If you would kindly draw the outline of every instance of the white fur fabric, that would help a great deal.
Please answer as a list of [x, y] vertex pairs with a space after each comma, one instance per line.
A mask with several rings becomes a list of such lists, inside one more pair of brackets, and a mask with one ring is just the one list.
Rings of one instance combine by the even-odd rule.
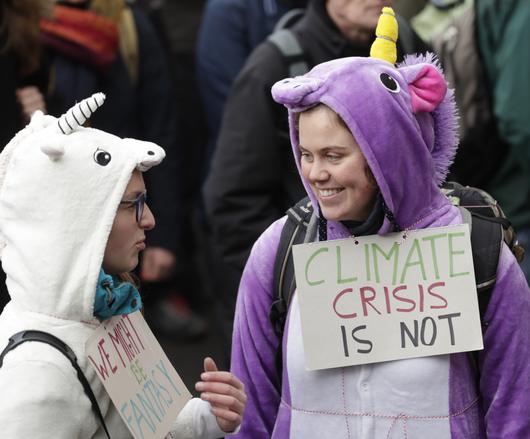
[[[69, 134], [62, 134], [56, 118], [37, 113], [29, 125], [12, 140], [0, 155], [0, 245], [3, 267], [7, 275], [7, 285], [12, 299], [0, 317], [0, 352], [6, 345], [10, 336], [21, 330], [34, 329], [48, 332], [60, 338], [72, 348], [96, 396], [113, 439], [130, 438], [130, 433], [86, 359], [85, 344], [98, 323], [93, 317], [95, 289], [109, 233], [120, 201], [134, 168], [144, 171], [159, 163], [165, 156], [163, 149], [152, 143], [120, 138], [95, 129], [77, 127]], [[40, 438], [70, 439], [75, 438], [106, 438], [72, 366], [66, 358], [52, 347], [36, 342], [27, 342], [7, 354], [0, 372], [0, 413], [1, 437], [5, 439]], [[222, 435], [206, 402], [195, 401], [189, 403], [174, 425], [172, 437], [193, 438], [214, 438]], [[110, 154], [110, 161], [104, 166], [95, 159], [95, 154], [102, 150]]]

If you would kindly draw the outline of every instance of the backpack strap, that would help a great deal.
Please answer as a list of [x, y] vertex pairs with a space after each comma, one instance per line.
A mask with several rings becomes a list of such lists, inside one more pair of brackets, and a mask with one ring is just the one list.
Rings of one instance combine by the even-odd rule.
[[470, 226], [470, 230], [472, 253], [475, 275], [481, 320], [483, 324], [487, 324], [484, 319], [494, 286], [496, 281], [497, 271], [502, 245], [504, 238], [502, 225], [497, 218], [490, 218], [471, 212], [467, 209], [459, 206], [464, 222]]
[[305, 13], [305, 8], [293, 8], [288, 11], [280, 17], [273, 29], [273, 33], [279, 30], [289, 28], [293, 26], [296, 22], [300, 20]]
[[[503, 225], [494, 217], [486, 217], [470, 211], [464, 207], [458, 206], [463, 218], [464, 222], [469, 225], [470, 229], [472, 252], [479, 307], [480, 317], [483, 327], [489, 324], [484, 318], [490, 301], [492, 292], [496, 281], [496, 275], [502, 244], [504, 240]], [[470, 351], [468, 354], [469, 360], [477, 380], [479, 386], [480, 374], [478, 351]]]
[[284, 28], [276, 31], [270, 35], [269, 35], [267, 39], [276, 46], [282, 55], [288, 67], [288, 73], [290, 77], [300, 76], [308, 72], [310, 68], [303, 50], [295, 34], [290, 29]]
[[292, 249], [293, 245], [303, 243], [305, 238], [310, 219], [313, 211], [308, 197], [307, 196], [287, 211], [287, 219], [281, 233], [279, 244], [275, 260], [274, 269], [274, 290], [276, 299], [273, 303], [270, 310], [269, 317], [274, 329], [278, 336], [282, 337], [286, 317], [292, 296], [296, 286], [292, 253]]
[[17, 333], [10, 337], [7, 345], [0, 355], [0, 368], [2, 367], [3, 361], [6, 354], [24, 342], [33, 341], [45, 343], [53, 347], [62, 353], [69, 360], [76, 371], [78, 378], [82, 385], [85, 393], [90, 400], [94, 412], [99, 419], [108, 439], [111, 439], [102, 414], [95, 396], [86, 377], [77, 362], [76, 355], [68, 345], [58, 338], [48, 333], [35, 330], [26, 330]]
[[276, 368], [281, 386], [283, 366], [283, 350], [282, 343], [285, 324], [288, 311], [294, 291], [296, 286], [292, 253], [292, 249], [293, 245], [303, 243], [306, 239], [309, 226], [309, 221], [312, 215], [313, 211], [309, 198], [307, 196], [287, 211], [287, 219], [282, 230], [274, 265], [273, 280], [274, 291], [276, 299], [272, 304], [269, 314], [269, 318], [273, 328], [279, 339], [279, 345], [276, 351]]

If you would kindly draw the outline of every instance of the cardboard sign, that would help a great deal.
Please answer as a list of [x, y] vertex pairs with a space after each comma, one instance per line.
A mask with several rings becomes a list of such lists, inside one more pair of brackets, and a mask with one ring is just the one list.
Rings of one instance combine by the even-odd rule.
[[137, 312], [123, 316], [116, 316], [104, 322], [87, 341], [86, 349], [89, 362], [96, 371], [111, 399], [133, 435], [137, 439], [161, 439], [165, 438], [178, 414], [192, 396], [166, 356], [147, 324], [141, 313]]
[[358, 238], [297, 245], [293, 247], [293, 253], [305, 355], [306, 368], [313, 370], [483, 349], [482, 336], [468, 225], [462, 225], [411, 231], [404, 240], [401, 233], [394, 233], [384, 236], [375, 235]]

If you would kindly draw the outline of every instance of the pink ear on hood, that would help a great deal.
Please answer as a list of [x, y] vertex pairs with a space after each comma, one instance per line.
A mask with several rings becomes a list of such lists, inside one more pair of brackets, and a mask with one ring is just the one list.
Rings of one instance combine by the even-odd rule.
[[409, 90], [411, 97], [412, 108], [414, 113], [425, 112], [432, 112], [440, 103], [444, 98], [447, 92], [447, 84], [442, 74], [432, 65], [425, 65], [420, 71], [414, 80], [409, 85]]

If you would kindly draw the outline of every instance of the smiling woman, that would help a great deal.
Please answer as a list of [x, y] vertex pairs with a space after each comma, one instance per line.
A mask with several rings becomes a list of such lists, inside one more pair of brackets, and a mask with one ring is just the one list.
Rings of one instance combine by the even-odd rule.
[[338, 221], [342, 220], [363, 221], [367, 219], [373, 208], [378, 191], [377, 184], [367, 164], [363, 154], [357, 142], [341, 118], [327, 106], [319, 105], [299, 114], [299, 131], [301, 162], [301, 173], [311, 186], [318, 200], [325, 219]]
[[[370, 57], [340, 58], [317, 65], [305, 75], [281, 80], [272, 87], [272, 97], [288, 109], [292, 151], [310, 203], [305, 198], [268, 228], [254, 244], [239, 286], [232, 347], [232, 371], [242, 378], [249, 395], [248, 408], [237, 439], [341, 438], [366, 437], [380, 438], [481, 439], [487, 437], [530, 438], [530, 419], [525, 410], [530, 404], [530, 330], [530, 292], [518, 264], [506, 244], [502, 247], [495, 284], [483, 324], [483, 350], [475, 357], [459, 349], [417, 354], [408, 359], [401, 350], [406, 344], [431, 346], [443, 330], [453, 343], [453, 319], [459, 318], [466, 333], [479, 321], [478, 312], [445, 312], [453, 301], [444, 289], [446, 281], [471, 273], [452, 260], [463, 254], [460, 246], [452, 247], [452, 239], [466, 239], [461, 211], [439, 190], [456, 151], [456, 115], [453, 95], [432, 55], [411, 56], [396, 67], [397, 20], [391, 8], [383, 8]], [[373, 19], [373, 6], [389, 3], [382, 0], [329, 0], [325, 3], [349, 23]], [[388, 335], [398, 334], [399, 355], [388, 361], [366, 356], [380, 344], [388, 352]], [[392, 326], [392, 319], [410, 312], [419, 314], [413, 322]], [[386, 339], [381, 343], [363, 335], [373, 316], [374, 332]], [[470, 288], [454, 287], [455, 294], [476, 297], [474, 283]], [[436, 263], [436, 246], [447, 238], [447, 248], [441, 251]], [[401, 246], [411, 230], [423, 239], [412, 238]], [[354, 17], [354, 4], [365, 17]], [[335, 353], [346, 362], [329, 361]], [[432, 337], [425, 337], [426, 328], [432, 328]], [[287, 275], [291, 263], [296, 276]], [[442, 266], [446, 267], [447, 276], [440, 275]]]

